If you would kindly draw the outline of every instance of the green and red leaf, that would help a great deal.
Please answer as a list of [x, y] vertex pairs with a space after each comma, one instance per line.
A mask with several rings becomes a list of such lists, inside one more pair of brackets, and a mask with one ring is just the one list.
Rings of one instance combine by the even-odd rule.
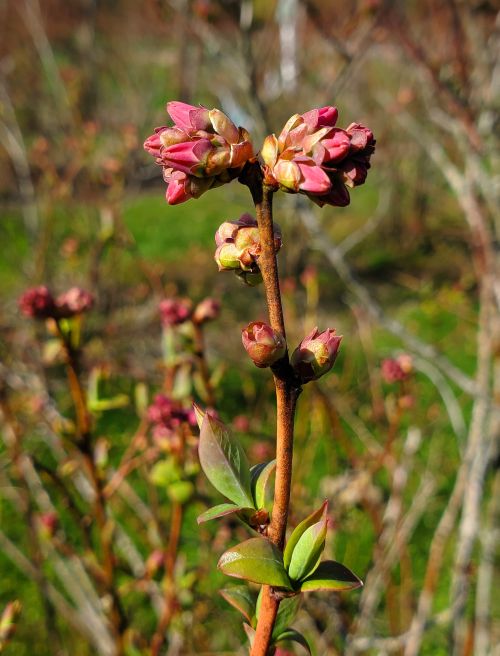
[[271, 513], [274, 495], [274, 490], [271, 484], [276, 467], [276, 459], [272, 461], [253, 466], [250, 471], [251, 475], [251, 487], [256, 509], [265, 509]]
[[321, 521], [322, 517], [326, 516], [326, 512], [328, 501], [325, 500], [321, 507], [306, 518], [294, 529], [286, 545], [283, 558], [285, 567], [288, 570], [292, 557], [293, 552], [300, 539], [307, 529]]
[[361, 587], [363, 583], [353, 572], [343, 565], [335, 561], [323, 561], [314, 572], [301, 583], [301, 591], [306, 592], [319, 590], [342, 591], [354, 589]]
[[240, 507], [254, 507], [251, 489], [249, 465], [245, 454], [239, 443], [231, 434], [224, 424], [205, 412], [201, 426], [199, 442], [199, 455], [201, 466], [208, 479], [218, 491]]
[[221, 595], [226, 601], [240, 612], [251, 625], [255, 614], [255, 600], [254, 596], [250, 590], [246, 585], [238, 585], [232, 587], [223, 589], [219, 591]]
[[299, 581], [312, 574], [319, 564], [324, 550], [327, 528], [326, 503], [323, 506], [323, 513], [319, 521], [309, 527], [304, 531], [295, 545], [293, 550], [288, 568], [288, 574], [293, 581]]
[[294, 629], [289, 628], [284, 631], [277, 637], [273, 641], [275, 645], [279, 642], [295, 642], [301, 645], [306, 650], [309, 655], [311, 655], [311, 650], [308, 642], [306, 638], [300, 633]]
[[227, 575], [261, 584], [265, 584], [281, 588], [292, 589], [291, 583], [283, 565], [282, 555], [278, 548], [264, 537], [252, 538], [229, 549], [221, 557], [218, 564], [219, 569]]
[[228, 503], [224, 503], [210, 508], [197, 517], [197, 523], [199, 524], [238, 512], [242, 510], [248, 510], [252, 513], [256, 511], [252, 508], [252, 509], [243, 508], [235, 504]]

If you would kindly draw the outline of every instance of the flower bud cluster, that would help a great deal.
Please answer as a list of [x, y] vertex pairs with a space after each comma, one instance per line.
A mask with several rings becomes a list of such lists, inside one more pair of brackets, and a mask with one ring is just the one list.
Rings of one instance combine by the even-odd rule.
[[242, 339], [243, 345], [252, 360], [256, 366], [262, 368], [270, 366], [282, 358], [286, 352], [286, 342], [283, 336], [266, 323], [259, 321], [249, 323], [249, 325], [242, 331]]
[[261, 153], [264, 163], [264, 175], [266, 183], [289, 193], [303, 193], [320, 206], [327, 204], [341, 206], [349, 205], [350, 199], [348, 189], [364, 183], [370, 166], [370, 159], [375, 149], [375, 140], [372, 131], [358, 123], [352, 123], [346, 130], [335, 127], [338, 115], [337, 109], [331, 105], [318, 109], [314, 109], [301, 115], [295, 114], [288, 120], [278, 138], [273, 134], [266, 137]]
[[193, 409], [185, 409], [176, 401], [162, 394], [156, 395], [152, 404], [147, 411], [147, 417], [153, 426], [153, 437], [160, 441], [171, 438], [184, 426], [193, 427], [197, 425], [195, 413]]
[[[215, 258], [220, 271], [232, 270], [248, 285], [253, 286], [262, 281], [258, 261], [261, 251], [260, 235], [256, 220], [249, 214], [245, 213], [238, 220], [222, 222], [215, 235], [216, 247]], [[282, 246], [281, 230], [275, 223], [274, 228], [274, 248], [277, 253]]]
[[409, 377], [413, 370], [413, 365], [411, 356], [407, 354], [402, 354], [396, 358], [388, 358], [383, 360], [381, 366], [381, 372], [383, 380], [387, 383], [391, 384], [404, 381]]
[[185, 322], [190, 318], [192, 309], [191, 302], [186, 299], [166, 298], [160, 302], [159, 309], [161, 320], [163, 326], [172, 326], [181, 324]]
[[207, 297], [200, 302], [194, 309], [191, 319], [196, 324], [202, 324], [214, 320], [219, 316], [221, 307], [221, 302], [211, 297]]
[[309, 335], [302, 340], [291, 356], [291, 365], [303, 384], [318, 379], [329, 371], [334, 365], [340, 345], [343, 336], [336, 335], [335, 329], [328, 329], [320, 333], [317, 328], [314, 328]]
[[145, 150], [155, 157], [156, 161], [163, 169], [163, 176], [167, 186], [166, 197], [169, 204], [179, 204], [191, 198], [197, 198], [210, 189], [229, 182], [238, 176], [244, 164], [254, 156], [253, 149], [248, 132], [243, 128], [237, 128], [231, 120], [221, 111], [217, 109], [208, 110], [204, 107], [197, 107], [181, 102], [168, 102], [167, 111], [174, 123], [172, 127], [159, 127], [144, 143]]
[[46, 286], [39, 286], [28, 290], [20, 297], [18, 304], [21, 311], [24, 315], [37, 319], [46, 319], [51, 318], [58, 319], [69, 318], [86, 312], [90, 310], [94, 303], [94, 298], [92, 294], [78, 287], [73, 287], [55, 298]]
[[164, 327], [180, 325], [189, 320], [198, 325], [216, 319], [220, 312], [220, 302], [214, 298], [208, 297], [201, 301], [193, 310], [191, 301], [189, 299], [167, 298], [160, 302], [159, 307], [161, 320]]

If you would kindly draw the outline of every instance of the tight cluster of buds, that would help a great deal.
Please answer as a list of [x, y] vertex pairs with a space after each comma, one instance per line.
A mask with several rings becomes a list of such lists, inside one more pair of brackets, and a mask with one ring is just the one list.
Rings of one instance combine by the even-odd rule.
[[159, 441], [168, 440], [178, 433], [183, 426], [192, 427], [197, 427], [196, 417], [193, 409], [185, 409], [176, 401], [162, 394], [156, 395], [152, 404], [147, 411], [147, 417], [153, 426], [153, 437]]
[[145, 150], [155, 157], [156, 161], [163, 169], [163, 176], [167, 186], [166, 197], [169, 204], [179, 204], [191, 198], [197, 198], [210, 189], [229, 182], [238, 176], [244, 164], [254, 156], [253, 149], [248, 132], [243, 128], [237, 128], [231, 120], [220, 110], [194, 106], [180, 102], [168, 102], [167, 111], [174, 123], [172, 127], [159, 127], [144, 143]]
[[18, 304], [21, 311], [24, 315], [37, 319], [49, 319], [47, 318], [60, 319], [69, 318], [86, 312], [91, 309], [94, 303], [94, 297], [88, 292], [78, 287], [73, 287], [55, 298], [46, 286], [39, 286], [28, 290], [20, 297]]
[[388, 358], [383, 360], [381, 366], [381, 372], [383, 380], [387, 383], [391, 384], [404, 381], [409, 377], [413, 370], [413, 364], [411, 356], [407, 354], [402, 354], [395, 358]]
[[286, 351], [286, 342], [283, 336], [266, 323], [259, 321], [249, 323], [249, 325], [242, 331], [242, 343], [248, 354], [256, 366], [262, 368], [270, 366], [274, 364], [284, 356]]
[[190, 300], [172, 298], [168, 298], [161, 301], [159, 305], [160, 318], [163, 326], [172, 326], [181, 324], [190, 319], [192, 309]]
[[208, 297], [201, 301], [193, 310], [191, 301], [187, 299], [168, 298], [161, 301], [159, 305], [160, 316], [163, 326], [167, 327], [179, 325], [189, 320], [196, 324], [201, 324], [216, 319], [220, 312], [220, 302], [214, 298]]
[[318, 379], [329, 371], [334, 365], [340, 345], [343, 336], [336, 335], [335, 329], [328, 329], [320, 333], [317, 328], [314, 328], [309, 335], [302, 340], [291, 356], [291, 364], [303, 384]]
[[301, 115], [295, 114], [288, 120], [278, 138], [273, 134], [266, 138], [261, 153], [265, 164], [264, 173], [266, 183], [289, 193], [303, 193], [320, 206], [329, 205], [344, 206], [349, 204], [350, 198], [347, 187], [354, 187], [364, 183], [370, 166], [370, 157], [374, 152], [376, 143], [371, 130], [354, 122], [346, 130], [335, 127], [338, 115], [337, 109], [331, 105], [309, 111]]
[[[260, 235], [256, 219], [246, 212], [238, 220], [222, 222], [215, 235], [216, 246], [215, 259], [220, 271], [234, 271], [247, 285], [254, 286], [262, 281], [258, 261], [261, 251]], [[280, 250], [282, 243], [281, 230], [275, 223], [274, 228], [274, 248], [276, 253]]]

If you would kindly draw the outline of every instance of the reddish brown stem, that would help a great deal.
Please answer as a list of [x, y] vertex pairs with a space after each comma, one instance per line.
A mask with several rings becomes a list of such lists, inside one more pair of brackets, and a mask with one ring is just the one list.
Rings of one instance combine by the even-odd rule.
[[173, 503], [170, 530], [169, 540], [165, 554], [165, 559], [164, 564], [165, 568], [164, 587], [164, 600], [165, 604], [154, 635], [151, 642], [151, 656], [158, 656], [165, 639], [165, 635], [175, 610], [176, 598], [174, 580], [174, 573], [176, 558], [182, 525], [183, 509], [182, 505], [178, 503]]
[[[300, 390], [300, 386], [291, 367], [287, 352], [283, 359], [273, 366], [273, 371], [276, 390], [277, 418], [276, 447], [276, 470], [275, 491], [272, 518], [268, 533], [269, 539], [282, 550], [284, 546], [290, 499], [292, 472], [294, 418], [296, 403]], [[272, 209], [272, 198], [273, 190], [264, 184], [258, 165], [249, 167], [243, 181], [249, 186], [255, 204], [261, 244], [261, 253], [259, 259], [259, 266], [263, 277], [270, 324], [272, 328], [286, 337], [279, 281], [279, 276], [274, 244]], [[262, 604], [259, 615], [251, 656], [267, 656], [271, 642], [272, 634], [280, 602], [269, 586], [263, 586]]]
[[102, 561], [102, 567], [105, 578], [104, 588], [111, 600], [111, 609], [110, 616], [116, 643], [116, 656], [122, 656], [125, 652], [123, 637], [127, 624], [126, 618], [115, 583], [115, 557], [113, 552], [112, 535], [106, 510], [106, 501], [104, 493], [104, 485], [94, 459], [91, 424], [91, 417], [88, 409], [86, 395], [80, 380], [79, 353], [73, 347], [68, 336], [63, 332], [57, 322], [58, 331], [65, 350], [68, 379], [71, 393], [75, 407], [78, 439], [77, 445], [80, 452], [89, 477], [94, 489], [94, 513], [100, 542]]

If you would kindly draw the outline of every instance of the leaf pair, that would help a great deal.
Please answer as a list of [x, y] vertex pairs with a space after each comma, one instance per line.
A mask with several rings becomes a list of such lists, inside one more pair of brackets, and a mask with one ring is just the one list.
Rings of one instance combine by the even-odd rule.
[[334, 561], [320, 562], [324, 550], [327, 528], [327, 501], [322, 506], [299, 524], [291, 534], [283, 554], [279, 549], [264, 537], [252, 538], [226, 551], [219, 560], [218, 567], [227, 575], [261, 584], [265, 584], [292, 592], [306, 592], [316, 590], [330, 590], [337, 591], [353, 589], [362, 586], [360, 579], [344, 566]]
[[246, 455], [241, 446], [224, 424], [209, 414], [203, 412], [195, 406], [200, 431], [199, 444], [199, 457], [201, 466], [208, 479], [217, 490], [231, 501], [211, 508], [198, 517], [198, 524], [236, 512], [249, 525], [267, 524], [269, 520], [269, 513], [272, 502], [270, 481], [276, 465], [275, 460], [250, 467]]

